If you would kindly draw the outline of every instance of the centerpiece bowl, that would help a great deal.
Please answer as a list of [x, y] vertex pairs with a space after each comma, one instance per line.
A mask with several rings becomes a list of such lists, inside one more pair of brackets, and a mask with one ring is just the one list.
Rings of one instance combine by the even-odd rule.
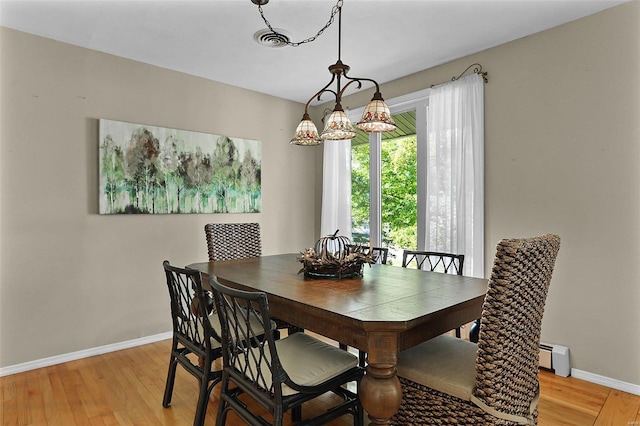
[[318, 279], [333, 279], [356, 278], [362, 276], [364, 264], [376, 264], [377, 258], [368, 251], [363, 250], [360, 246], [355, 246], [348, 237], [338, 235], [339, 229], [333, 234], [319, 239], [313, 248], [309, 248], [302, 252], [297, 260], [301, 262], [303, 266], [299, 273], [304, 273], [304, 277]]

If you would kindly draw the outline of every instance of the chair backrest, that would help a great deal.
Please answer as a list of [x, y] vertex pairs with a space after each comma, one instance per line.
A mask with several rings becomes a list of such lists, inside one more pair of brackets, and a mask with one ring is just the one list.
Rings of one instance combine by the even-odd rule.
[[377, 263], [385, 264], [387, 263], [388, 253], [389, 249], [381, 247], [372, 247], [364, 245], [349, 244], [345, 247], [351, 252], [361, 252], [365, 254], [371, 254], [377, 258]]
[[209, 257], [209, 261], [240, 259], [262, 256], [260, 227], [258, 223], [211, 223], [205, 225], [205, 232]]
[[211, 353], [212, 338], [220, 343], [221, 338], [212, 327], [209, 318], [214, 306], [212, 296], [204, 291], [202, 287], [200, 272], [171, 266], [168, 261], [164, 261], [163, 265], [165, 272], [170, 298], [174, 337], [183, 345], [196, 355], [204, 359]]
[[464, 255], [440, 252], [413, 250], [403, 250], [403, 258], [402, 267], [408, 267], [409, 264], [414, 261], [417, 269], [422, 269], [437, 272], [462, 275], [464, 263]]
[[270, 399], [271, 394], [282, 399], [282, 389], [280, 385], [287, 382], [288, 378], [279, 360], [276, 348], [274, 336], [270, 329], [271, 320], [269, 314], [267, 295], [262, 292], [250, 292], [234, 289], [220, 284], [213, 275], [208, 282], [213, 290], [216, 306], [222, 327], [223, 362], [224, 367], [239, 386], [243, 387], [242, 382], [251, 389], [260, 391], [251, 393], [259, 398]]
[[539, 345], [543, 313], [551, 278], [560, 244], [560, 238], [556, 235], [549, 234], [527, 239], [506, 239], [498, 242], [495, 258], [482, 313], [477, 356], [475, 397], [498, 411], [525, 417], [529, 415], [531, 403], [538, 391]]

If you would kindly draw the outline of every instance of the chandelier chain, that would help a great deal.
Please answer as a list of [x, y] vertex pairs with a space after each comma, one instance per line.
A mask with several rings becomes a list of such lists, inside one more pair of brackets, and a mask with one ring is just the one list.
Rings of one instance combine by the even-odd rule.
[[338, 0], [331, 10], [331, 15], [329, 19], [325, 25], [319, 30], [315, 36], [312, 36], [299, 42], [294, 42], [288, 41], [288, 38], [274, 29], [264, 14], [263, 10], [262, 5], [258, 5], [258, 9], [260, 13], [263, 20], [271, 32], [279, 36], [283, 37], [284, 40], [287, 40], [286, 45], [293, 47], [297, 47], [303, 44], [312, 42], [320, 36], [328, 28], [329, 28], [334, 21], [335, 16], [339, 11], [343, 4], [343, 0]]

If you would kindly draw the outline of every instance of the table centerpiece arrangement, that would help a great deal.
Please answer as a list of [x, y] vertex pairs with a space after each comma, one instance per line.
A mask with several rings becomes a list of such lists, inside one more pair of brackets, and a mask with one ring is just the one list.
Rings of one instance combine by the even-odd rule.
[[377, 256], [373, 255], [370, 248], [354, 245], [348, 237], [338, 235], [339, 229], [333, 234], [319, 239], [313, 248], [309, 248], [302, 252], [297, 259], [304, 265], [298, 273], [304, 273], [304, 277], [320, 279], [332, 279], [355, 278], [362, 276], [364, 264], [375, 264], [377, 261]]

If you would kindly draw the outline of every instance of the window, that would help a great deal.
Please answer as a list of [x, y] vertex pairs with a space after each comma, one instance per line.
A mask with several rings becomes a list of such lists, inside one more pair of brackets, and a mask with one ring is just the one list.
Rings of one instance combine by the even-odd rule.
[[[359, 239], [369, 239], [370, 244], [389, 247], [391, 252], [400, 252], [404, 248], [447, 252], [465, 255], [465, 275], [484, 277], [484, 147], [483, 80], [479, 74], [473, 74], [450, 83], [387, 101], [399, 127], [396, 133], [377, 134], [359, 135], [352, 140], [352, 227]], [[404, 165], [415, 158], [415, 174], [405, 167], [398, 167], [399, 162]], [[366, 149], [368, 138], [368, 156], [369, 186], [366, 188]], [[362, 113], [361, 109], [350, 111], [352, 121]], [[369, 221], [361, 210], [369, 203]], [[414, 130], [413, 136], [407, 137], [410, 133], [411, 124]], [[403, 121], [408, 117], [413, 117], [414, 121]]]
[[[388, 263], [399, 265], [403, 248], [417, 248], [417, 140], [415, 132], [415, 111], [412, 110], [393, 116], [400, 129], [395, 132], [387, 133], [382, 137], [380, 152], [376, 152], [376, 157], [380, 158], [380, 231], [381, 245], [390, 249], [390, 258]], [[368, 245], [371, 238], [370, 223], [370, 147], [368, 135], [363, 132], [352, 141], [352, 230], [354, 243]]]
[[[424, 225], [419, 218], [422, 211], [420, 204], [425, 197], [419, 193], [420, 154], [424, 149], [420, 147], [426, 137], [426, 129], [419, 130], [417, 123], [425, 123], [427, 103], [426, 90], [419, 93], [396, 99], [388, 102], [398, 127], [397, 131], [381, 134], [369, 134], [359, 131], [357, 136], [352, 141], [352, 227], [354, 242], [390, 248], [390, 264], [401, 266], [402, 249], [416, 249], [420, 247], [419, 236], [425, 233], [420, 231]], [[350, 113], [352, 119], [361, 113], [357, 109]]]

